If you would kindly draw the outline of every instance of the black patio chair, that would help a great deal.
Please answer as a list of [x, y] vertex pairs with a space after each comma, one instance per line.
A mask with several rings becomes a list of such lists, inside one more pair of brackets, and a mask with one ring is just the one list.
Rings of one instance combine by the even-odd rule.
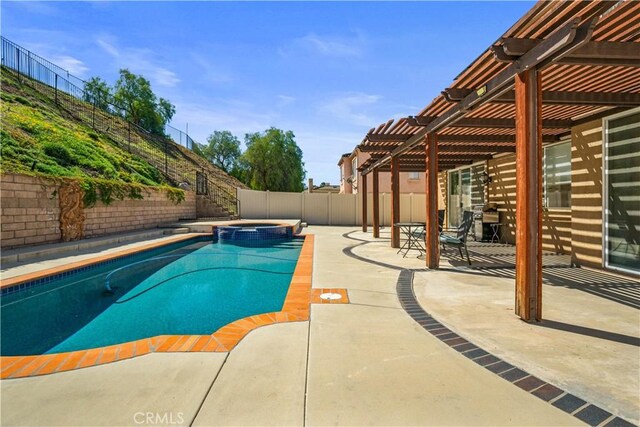
[[[439, 210], [437, 211], [438, 219], [438, 232], [439, 234], [443, 232], [444, 219], [445, 215], [445, 210]], [[420, 240], [425, 241], [426, 237], [426, 228], [422, 227], [424, 228], [417, 230], [414, 234], [414, 236], [418, 239], [422, 239]]]
[[473, 211], [463, 211], [463, 219], [461, 224], [456, 231], [456, 236], [446, 234], [446, 232], [441, 232], [439, 240], [442, 245], [445, 250], [447, 245], [453, 246], [458, 248], [461, 256], [464, 260], [464, 256], [461, 249], [464, 247], [469, 266], [471, 263], [467, 247], [467, 236], [473, 223]]

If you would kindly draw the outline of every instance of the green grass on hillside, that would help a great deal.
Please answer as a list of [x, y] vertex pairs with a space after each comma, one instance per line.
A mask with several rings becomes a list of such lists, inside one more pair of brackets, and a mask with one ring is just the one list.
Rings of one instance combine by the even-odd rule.
[[159, 185], [166, 182], [163, 176], [155, 167], [115, 145], [106, 137], [79, 123], [64, 117], [62, 112], [45, 97], [40, 96], [37, 92], [25, 85], [20, 84], [13, 73], [3, 71], [1, 82], [1, 118], [0, 141], [2, 145], [1, 169], [5, 174], [10, 172], [63, 177], [90, 178], [99, 178], [130, 183], [138, 183], [146, 185]]

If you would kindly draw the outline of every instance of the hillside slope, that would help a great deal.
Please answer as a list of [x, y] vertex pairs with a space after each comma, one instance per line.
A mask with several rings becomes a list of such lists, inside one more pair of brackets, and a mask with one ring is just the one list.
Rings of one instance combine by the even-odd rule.
[[95, 108], [91, 105], [60, 91], [2, 67], [1, 91], [2, 95], [1, 119], [2, 171], [73, 177], [94, 177], [153, 185], [164, 184], [176, 185], [187, 183], [196, 189], [196, 174], [200, 180], [200, 188], [206, 186], [212, 201], [231, 212], [235, 211], [235, 191], [237, 187], [246, 188], [243, 184], [189, 150], [164, 137], [151, 135], [121, 118]]
[[45, 97], [32, 90], [29, 86], [19, 84], [15, 74], [3, 70], [1, 81], [1, 120], [0, 139], [2, 143], [2, 159], [1, 166], [3, 172], [30, 173], [64, 177], [93, 177], [154, 185], [166, 182], [160, 171], [147, 162], [121, 149], [105, 136], [80, 123], [75, 122], [73, 118], [61, 111]]

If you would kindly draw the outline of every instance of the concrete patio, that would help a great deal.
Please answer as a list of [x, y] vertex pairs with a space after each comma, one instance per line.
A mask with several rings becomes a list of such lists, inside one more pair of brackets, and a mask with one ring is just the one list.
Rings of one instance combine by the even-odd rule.
[[402, 308], [396, 289], [400, 272], [412, 270], [415, 297], [425, 311], [461, 336], [507, 362], [612, 413], [598, 425], [605, 425], [618, 416], [639, 423], [640, 313], [637, 308], [640, 285], [637, 281], [589, 270], [569, 268], [561, 257], [548, 256], [543, 297], [544, 323], [526, 324], [513, 315], [513, 270], [508, 268], [513, 248], [505, 245], [471, 247], [472, 269], [452, 250], [439, 271], [424, 270], [424, 261], [411, 254], [405, 259], [390, 247], [386, 228], [378, 240], [354, 227], [309, 227], [303, 231], [316, 235], [313, 278], [313, 288], [347, 288], [351, 304], [335, 305], [312, 305], [310, 321], [266, 326], [253, 331], [230, 353], [156, 353], [101, 366], [31, 378], [2, 381], [2, 425], [523, 425], [582, 425], [581, 420], [503, 379], [429, 333]]

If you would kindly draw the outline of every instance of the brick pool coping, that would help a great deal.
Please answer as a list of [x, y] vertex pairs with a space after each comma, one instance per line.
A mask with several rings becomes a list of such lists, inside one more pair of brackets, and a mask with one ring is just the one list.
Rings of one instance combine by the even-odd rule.
[[[344, 303], [349, 301], [345, 289], [311, 289], [313, 267], [314, 235], [300, 235], [304, 240], [283, 307], [281, 311], [250, 316], [233, 322], [219, 329], [211, 335], [163, 335], [105, 347], [46, 355], [24, 356], [0, 356], [1, 379], [19, 378], [43, 375], [100, 365], [156, 352], [227, 352], [234, 348], [250, 331], [259, 327], [276, 323], [303, 321], [309, 320], [310, 303]], [[163, 245], [165, 242], [153, 244], [75, 263], [55, 269], [44, 270], [38, 278], [45, 274], [55, 274], [92, 263], [99, 262], [131, 252]], [[320, 300], [319, 295], [324, 292], [336, 292], [344, 297], [340, 300], [328, 301]], [[10, 286], [27, 281], [34, 280], [34, 273], [28, 278], [19, 277], [12, 279], [13, 285], [6, 284], [2, 286]], [[178, 238], [168, 243], [174, 243], [183, 239]]]

